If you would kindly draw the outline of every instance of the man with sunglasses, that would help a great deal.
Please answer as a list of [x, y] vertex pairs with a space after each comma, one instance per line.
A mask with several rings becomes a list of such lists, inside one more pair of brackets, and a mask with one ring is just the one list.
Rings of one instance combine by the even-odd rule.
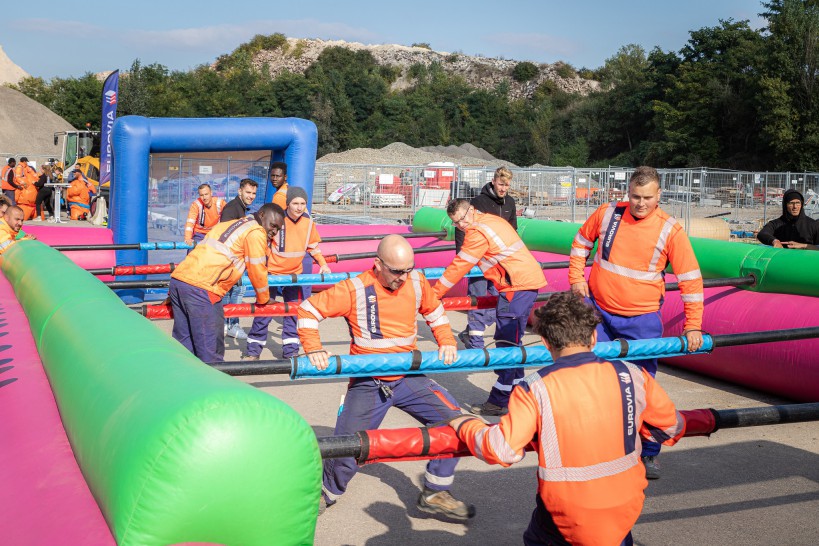
[[[412, 248], [401, 235], [388, 235], [379, 245], [372, 269], [305, 300], [298, 309], [298, 334], [305, 351], [313, 365], [320, 371], [328, 367], [330, 354], [322, 348], [318, 326], [325, 318], [342, 317], [347, 321], [351, 335], [350, 354], [384, 354], [409, 352], [417, 349], [417, 313], [421, 314], [429, 326], [439, 346], [439, 358], [447, 365], [456, 359], [456, 344], [443, 306], [424, 275], [414, 270], [414, 254]], [[335, 435], [348, 435], [358, 431], [378, 428], [390, 407], [395, 407], [408, 413], [424, 424], [436, 423], [460, 415], [459, 405], [449, 393], [434, 381], [422, 375], [405, 376], [398, 375], [357, 378], [351, 379], [337, 419]], [[424, 487], [416, 506], [425, 512], [463, 521], [474, 516], [474, 507], [456, 499], [450, 493], [457, 459], [439, 459], [428, 462], [424, 479]], [[326, 459], [324, 468], [321, 509], [335, 504], [359, 469], [354, 458]]]
[[251, 216], [216, 224], [205, 237], [176, 268], [171, 275], [169, 293], [174, 319], [172, 336], [204, 362], [222, 361], [224, 356], [224, 338], [222, 334], [224, 317], [222, 298], [232, 286], [240, 282], [245, 269], [256, 292], [256, 304], [261, 305], [268, 303], [269, 297], [266, 262], [266, 248], [282, 228], [284, 221], [284, 211], [277, 205], [267, 203]]
[[[497, 216], [478, 212], [467, 199], [455, 199], [448, 204], [447, 212], [454, 226], [465, 233], [463, 246], [434, 287], [436, 295], [440, 298], [459, 281], [476, 265], [480, 267], [486, 279], [492, 282], [499, 293], [496, 309], [496, 329], [494, 337], [497, 347], [519, 346], [539, 289], [547, 285], [542, 269], [513, 228], [506, 220]], [[471, 405], [471, 411], [476, 414], [497, 416], [506, 414], [509, 398], [513, 387], [524, 378], [523, 367], [514, 368], [497, 370], [498, 380], [492, 388], [485, 403]]]

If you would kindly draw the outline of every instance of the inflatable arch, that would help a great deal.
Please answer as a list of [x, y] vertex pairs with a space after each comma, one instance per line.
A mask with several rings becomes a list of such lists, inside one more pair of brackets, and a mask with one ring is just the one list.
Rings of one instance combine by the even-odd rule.
[[[124, 116], [116, 120], [112, 133], [114, 156], [111, 190], [110, 223], [114, 244], [124, 244], [149, 240], [147, 232], [149, 159], [151, 153], [188, 152], [217, 152], [247, 150], [271, 150], [273, 160], [284, 160], [288, 165], [288, 178], [291, 185], [303, 187], [308, 195], [308, 208], [312, 205], [312, 191], [317, 145], [317, 130], [314, 122], [296, 118], [214, 118], [202, 119], [180, 118], [147, 118], [139, 116]], [[122, 265], [143, 264], [148, 262], [147, 250], [117, 251], [116, 263]], [[119, 294], [128, 303], [143, 300], [141, 293]], [[268, 194], [274, 193], [268, 180]]]

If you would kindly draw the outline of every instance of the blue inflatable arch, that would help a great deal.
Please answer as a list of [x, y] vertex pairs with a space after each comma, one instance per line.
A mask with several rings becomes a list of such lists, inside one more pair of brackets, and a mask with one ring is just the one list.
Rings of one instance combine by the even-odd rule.
[[[109, 217], [115, 245], [147, 241], [149, 158], [151, 153], [217, 152], [247, 150], [270, 150], [274, 161], [283, 160], [288, 164], [288, 184], [305, 188], [308, 196], [308, 207], [312, 208], [312, 190], [317, 147], [317, 130], [314, 122], [296, 118], [210, 118], [206, 119], [174, 118], [147, 118], [139, 116], [124, 116], [116, 120], [112, 131], [113, 163]], [[147, 250], [117, 251], [117, 265], [146, 264], [148, 259]], [[268, 179], [268, 201], [274, 192]]]

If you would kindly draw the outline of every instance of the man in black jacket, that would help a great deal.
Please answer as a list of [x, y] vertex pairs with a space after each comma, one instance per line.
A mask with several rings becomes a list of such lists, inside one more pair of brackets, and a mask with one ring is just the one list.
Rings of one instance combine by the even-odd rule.
[[767, 223], [759, 233], [757, 237], [760, 242], [777, 248], [806, 249], [817, 250], [816, 245], [819, 245], [819, 224], [804, 213], [804, 199], [801, 193], [794, 189], [788, 189], [783, 196], [783, 215]]
[[[249, 208], [257, 195], [258, 184], [254, 179], [246, 178], [241, 180], [237, 196], [225, 205], [220, 217], [220, 222], [223, 222], [242, 218], [250, 213]], [[239, 339], [247, 339], [247, 333], [239, 326], [239, 319], [234, 317], [225, 319], [225, 327], [224, 334]], [[229, 304], [241, 303], [244, 297], [245, 289], [241, 280], [223, 297], [223, 304]]]
[[[513, 198], [508, 194], [512, 178], [512, 172], [505, 167], [501, 167], [496, 170], [492, 181], [484, 186], [479, 195], [472, 199], [471, 203], [477, 211], [492, 214], [505, 219], [517, 230], [516, 206]], [[484, 330], [495, 322], [495, 309], [490, 309], [482, 310], [468, 311], [468, 319], [467, 330], [457, 336], [464, 344], [466, 348], [484, 348]], [[482, 277], [469, 277], [468, 282], [468, 294], [473, 296], [498, 295], [494, 286]], [[464, 232], [460, 230], [455, 230], [455, 239], [456, 253], [460, 252], [464, 239]]]

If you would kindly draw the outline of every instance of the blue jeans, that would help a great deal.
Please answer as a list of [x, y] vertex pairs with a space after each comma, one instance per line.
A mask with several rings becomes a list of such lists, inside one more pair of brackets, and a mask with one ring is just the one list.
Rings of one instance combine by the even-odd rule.
[[[595, 307], [603, 320], [597, 327], [598, 341], [611, 341], [617, 339], [631, 340], [659, 338], [663, 333], [663, 325], [660, 311], [629, 317], [612, 314], [600, 308], [596, 301], [592, 297], [591, 302]], [[637, 360], [634, 363], [642, 367], [654, 378], [658, 368], [658, 359]], [[659, 443], [643, 441], [642, 446], [642, 456], [655, 456], [659, 454], [661, 447]]]
[[[392, 396], [386, 397], [374, 378], [359, 378], [351, 380], [336, 423], [335, 435], [349, 435], [361, 430], [373, 430], [378, 428], [389, 408], [393, 406], [406, 412], [425, 425], [439, 422], [460, 414], [459, 405], [445, 389], [429, 378], [421, 375], [405, 377], [394, 381], [382, 383], [392, 389]], [[330, 459], [324, 460], [323, 491], [330, 504], [345, 492], [350, 481], [358, 471], [356, 460], [351, 458]], [[430, 460], [426, 467], [423, 486], [435, 490], [449, 490], [454, 480], [454, 471], [459, 458]]]
[[[496, 329], [494, 337], [498, 348], [514, 346], [519, 346], [525, 331], [526, 325], [537, 296], [537, 290], [524, 290], [526, 291], [506, 292], [499, 295], [496, 310]], [[507, 407], [512, 388], [525, 377], [523, 367], [502, 369], [494, 371], [499, 377], [489, 393], [488, 402], [501, 407]]]
[[187, 349], [205, 363], [224, 361], [224, 338], [222, 330], [224, 315], [221, 301], [215, 304], [211, 303], [207, 291], [178, 280], [171, 278], [169, 286], [169, 295], [174, 318], [172, 337], [177, 340]]
[[[234, 285], [222, 299], [222, 304], [235, 304], [242, 303], [245, 292], [245, 288], [241, 280]], [[224, 320], [224, 325], [229, 328], [234, 325], [238, 325], [239, 321], [238, 317], [232, 317]]]
[[[482, 349], [485, 347], [484, 336], [485, 329], [496, 322], [496, 309], [480, 309], [478, 310], [472, 310], [467, 312], [467, 332], [471, 348], [478, 349]], [[498, 293], [494, 285], [482, 277], [468, 277], [467, 295], [479, 297], [490, 295], [498, 296]]]

